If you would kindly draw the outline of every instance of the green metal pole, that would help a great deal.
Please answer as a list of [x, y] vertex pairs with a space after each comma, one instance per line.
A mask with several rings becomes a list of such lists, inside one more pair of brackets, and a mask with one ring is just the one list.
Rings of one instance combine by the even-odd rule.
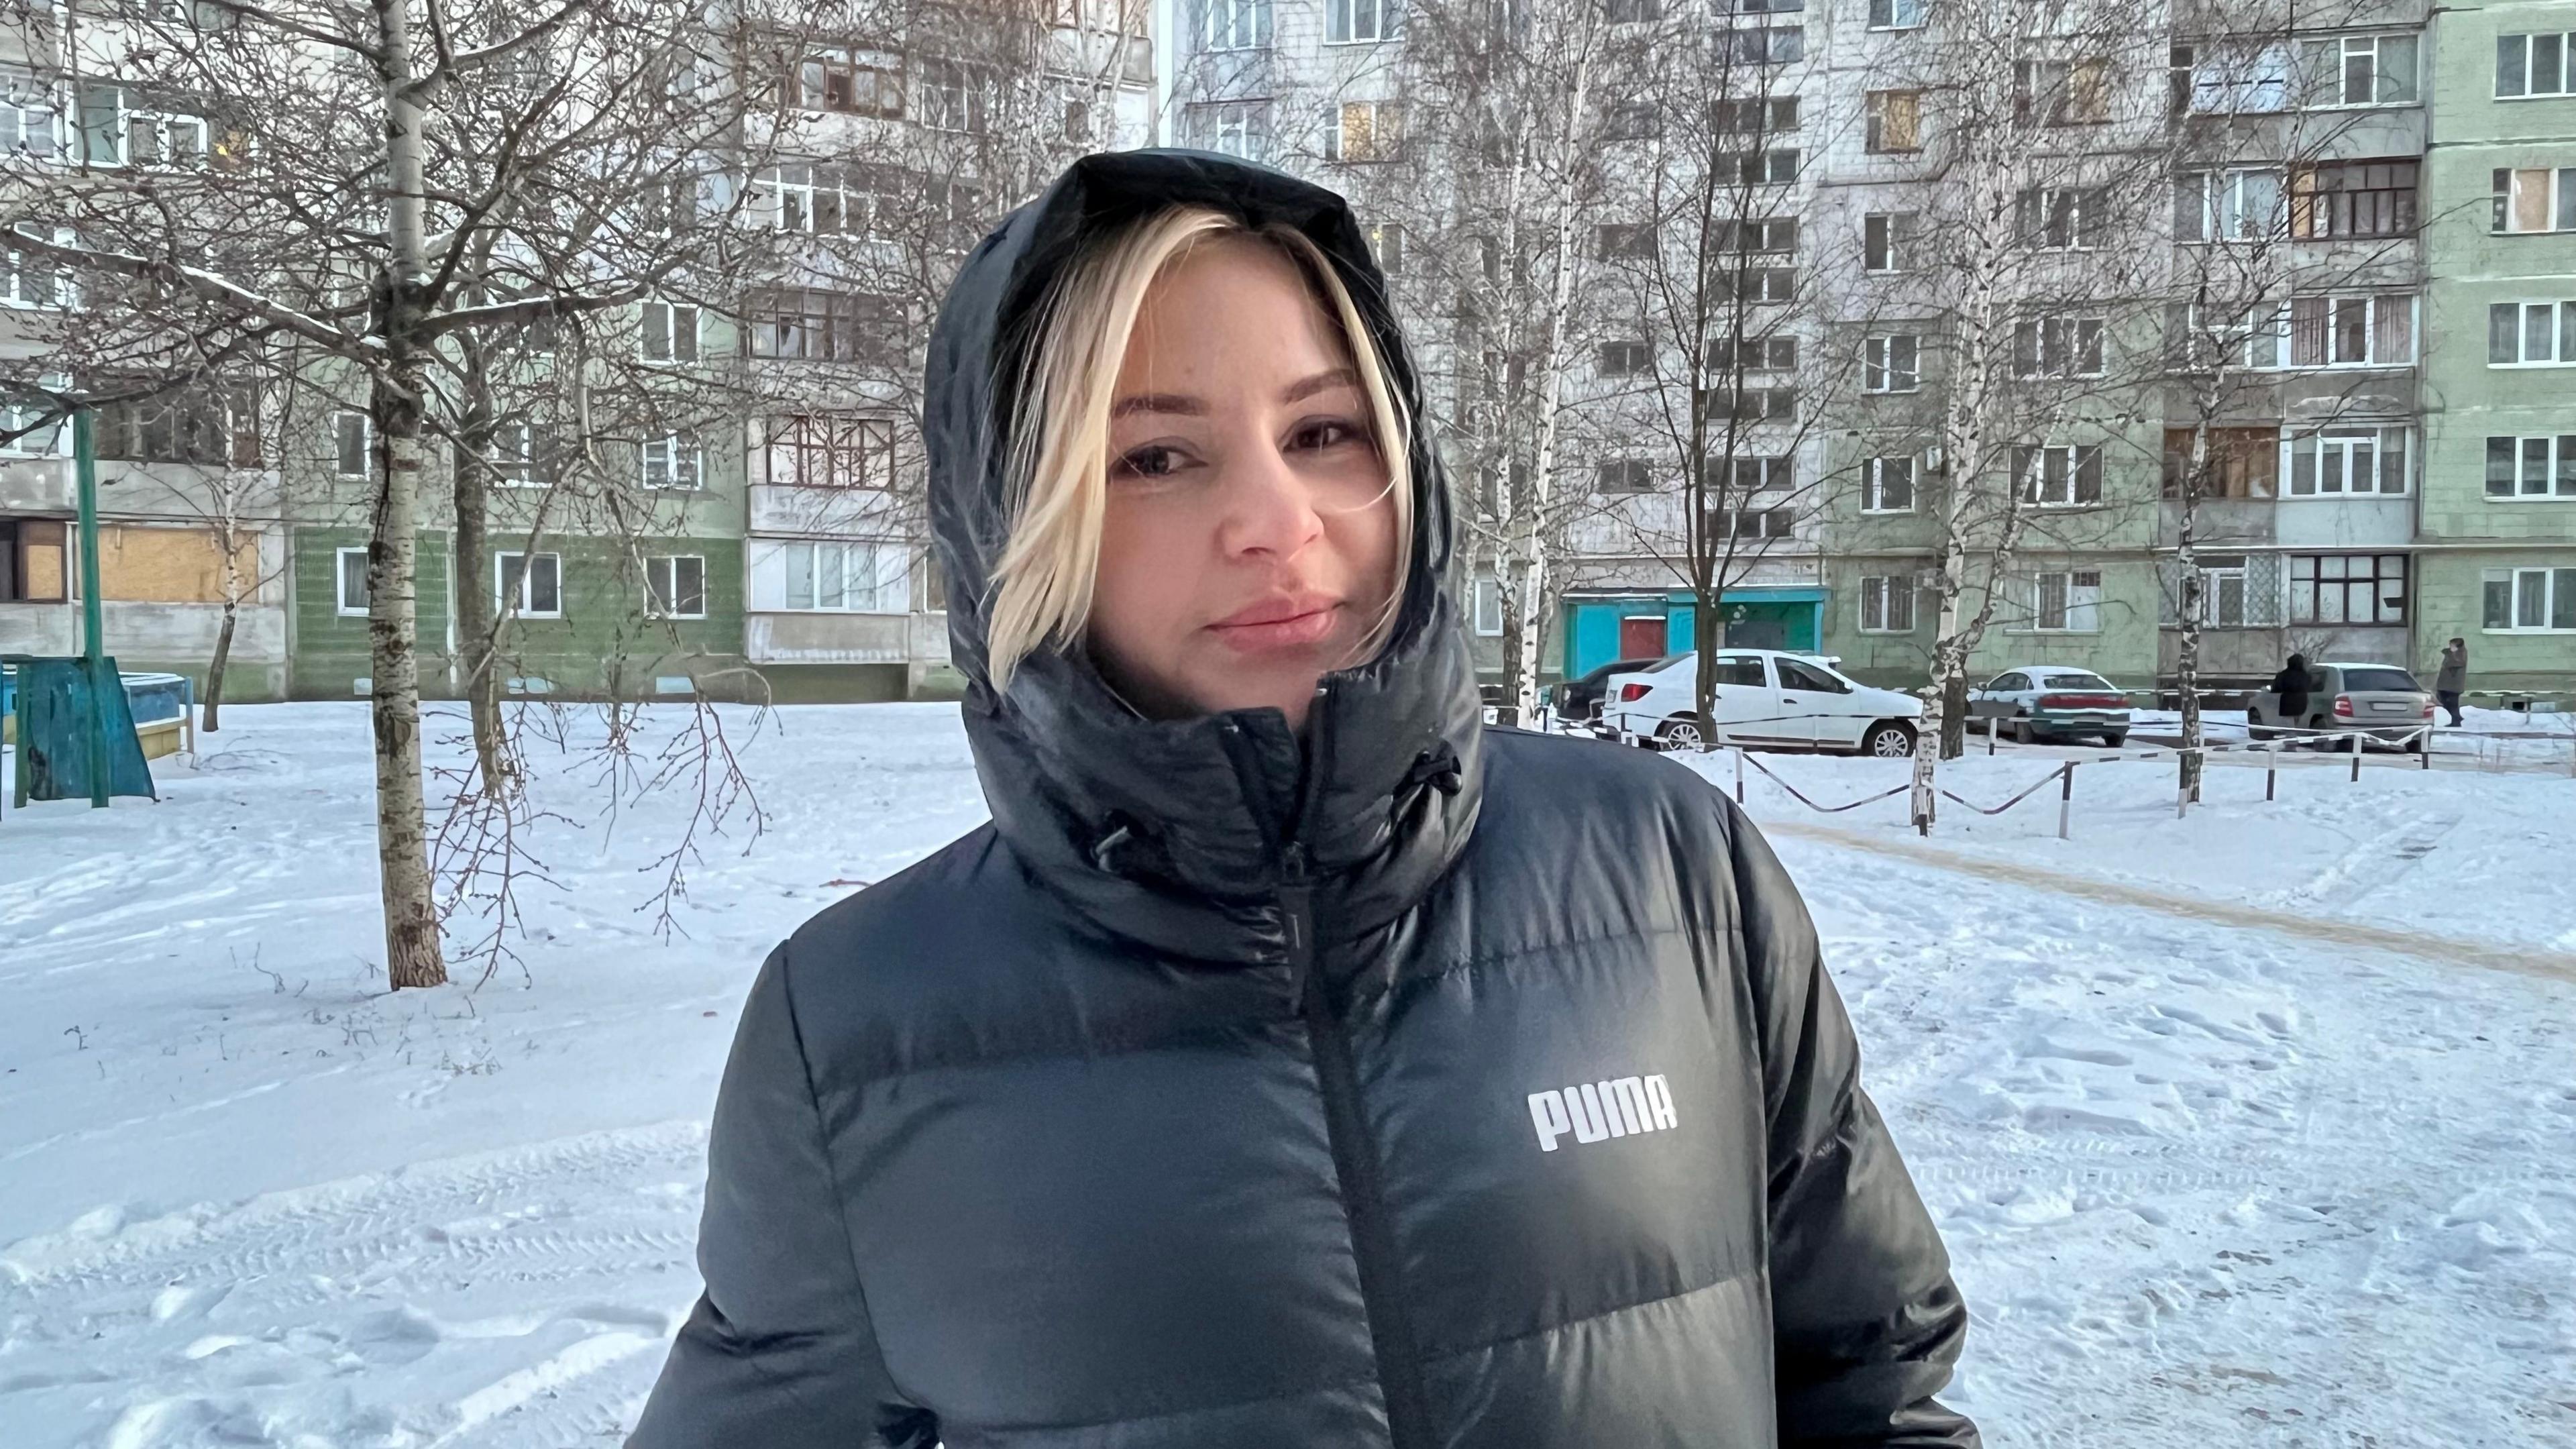
[[103, 620], [98, 543], [96, 463], [92, 412], [84, 406], [74, 413], [73, 424], [78, 517], [80, 583], [83, 605], [83, 658], [91, 695], [92, 714], [88, 745], [88, 764], [93, 808], [107, 808], [110, 802], [108, 712], [102, 690], [122, 685], [104, 677]]

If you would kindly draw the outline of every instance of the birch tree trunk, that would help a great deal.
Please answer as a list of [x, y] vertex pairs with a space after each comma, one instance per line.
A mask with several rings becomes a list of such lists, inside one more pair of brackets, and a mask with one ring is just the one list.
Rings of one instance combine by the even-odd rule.
[[[1554, 247], [1555, 267], [1539, 368], [1540, 416], [1530, 484], [1531, 498], [1522, 512], [1521, 630], [1517, 646], [1515, 706], [1524, 725], [1536, 720], [1540, 649], [1540, 623], [1550, 562], [1547, 523], [1552, 516], [1554, 461], [1564, 403], [1565, 339], [1576, 265], [1576, 206], [1570, 193], [1559, 197]], [[1571, 169], [1594, 67], [1588, 56], [1577, 61], [1567, 98], [1566, 126], [1560, 141], [1565, 167]]]
[[2203, 775], [2203, 726], [2198, 685], [2201, 638], [2205, 606], [2203, 582], [2196, 561], [2197, 508], [2210, 459], [2209, 412], [2204, 407], [2195, 418], [2190, 456], [2182, 477], [2176, 552], [2179, 624], [2176, 674], [2181, 722], [2178, 788], [2184, 800], [2198, 803]]
[[425, 455], [423, 428], [428, 362], [418, 336], [425, 281], [423, 114], [413, 87], [413, 38], [407, 0], [374, 0], [382, 60], [390, 176], [388, 254], [377, 286], [377, 323], [387, 363], [370, 387], [380, 475], [373, 502], [369, 548], [371, 709], [375, 748], [381, 891], [389, 984], [395, 989], [442, 985], [446, 978], [428, 858], [420, 736], [416, 625], [418, 500]]

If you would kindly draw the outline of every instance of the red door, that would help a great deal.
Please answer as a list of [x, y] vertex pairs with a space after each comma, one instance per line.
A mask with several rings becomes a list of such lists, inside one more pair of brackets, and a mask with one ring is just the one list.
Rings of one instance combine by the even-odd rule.
[[1623, 616], [1620, 621], [1619, 642], [1619, 657], [1626, 659], [1660, 659], [1668, 652], [1667, 645], [1669, 621], [1666, 615]]

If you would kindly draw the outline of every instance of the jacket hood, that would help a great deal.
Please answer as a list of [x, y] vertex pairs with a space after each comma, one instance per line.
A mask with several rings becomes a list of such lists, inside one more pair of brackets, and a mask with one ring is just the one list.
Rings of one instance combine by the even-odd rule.
[[1391, 637], [1374, 661], [1327, 677], [1302, 740], [1275, 708], [1158, 721], [1140, 718], [1109, 691], [1080, 650], [1037, 653], [1019, 665], [1006, 692], [993, 689], [988, 644], [990, 584], [1012, 520], [1007, 469], [1011, 400], [1031, 319], [1050, 282], [1090, 237], [1172, 204], [1206, 205], [1258, 226], [1279, 222], [1304, 232], [1332, 262], [1367, 322], [1409, 415], [1422, 417], [1418, 384], [1357, 221], [1341, 196], [1275, 171], [1211, 153], [1159, 149], [1088, 156], [1007, 219], [971, 253], [944, 302], [929, 344], [924, 416], [932, 542], [947, 583], [952, 660], [968, 681], [965, 722], [997, 831], [1040, 878], [1105, 930], [1193, 956], [1285, 955], [1278, 889], [1294, 874], [1312, 886], [1322, 930], [1356, 935], [1395, 918], [1445, 870], [1472, 830], [1480, 795], [1480, 706], [1467, 644], [1444, 586], [1451, 530], [1446, 481], [1424, 429], [1416, 425], [1410, 455], [1416, 496], [1410, 581]]

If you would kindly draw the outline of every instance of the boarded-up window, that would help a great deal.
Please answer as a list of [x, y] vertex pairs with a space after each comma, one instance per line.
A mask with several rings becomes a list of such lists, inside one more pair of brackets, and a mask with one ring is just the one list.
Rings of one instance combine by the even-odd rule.
[[[2271, 427], [2215, 427], [2210, 429], [2208, 467], [2201, 494], [2203, 498], [2268, 498], [2276, 495], [2279, 460], [2279, 430]], [[2164, 496], [2179, 498], [2192, 451], [2193, 429], [2168, 428], [2164, 444]]]
[[68, 596], [67, 526], [57, 520], [0, 520], [0, 602], [64, 602]]
[[[100, 530], [100, 567], [102, 596], [113, 601], [220, 603], [223, 599], [224, 576], [217, 534], [211, 529], [103, 525]], [[256, 540], [243, 540], [235, 552], [236, 586], [246, 591], [258, 574]]]

